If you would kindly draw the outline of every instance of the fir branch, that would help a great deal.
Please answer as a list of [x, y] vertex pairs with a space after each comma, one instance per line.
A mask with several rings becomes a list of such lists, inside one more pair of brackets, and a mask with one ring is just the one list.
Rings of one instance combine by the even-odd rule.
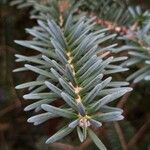
[[130, 57], [131, 58], [124, 62], [123, 62], [122, 66], [135, 66], [139, 69], [137, 71], [130, 75], [127, 79], [129, 81], [133, 81], [133, 83], [137, 83], [144, 80], [147, 81], [149, 80], [149, 73], [150, 75], [149, 68], [150, 70], [149, 62], [150, 58], [149, 51], [149, 46], [150, 44], [148, 38], [149, 40], [150, 35], [149, 31], [150, 31], [149, 23], [147, 23], [143, 28], [138, 30], [132, 38], [126, 36], [121, 39], [124, 39], [128, 44], [129, 45], [119, 50], [118, 52], [124, 51], [128, 51], [128, 53]]
[[[70, 19], [71, 15], [68, 19], [63, 33], [60, 28], [53, 20], [49, 20], [45, 23], [40, 21], [38, 26], [42, 29], [42, 35], [40, 31], [36, 32], [34, 28], [28, 33], [37, 33], [32, 35], [37, 38], [36, 40], [42, 43], [48, 40], [47, 36], [50, 35], [50, 41], [52, 49], [53, 55], [50, 54], [49, 51], [44, 48], [40, 47], [34, 47], [35, 50], [39, 51], [44, 53], [44, 55], [40, 55], [29, 57], [24, 56], [20, 55], [16, 55], [19, 61], [29, 61], [40, 64], [44, 67], [47, 66], [46, 68], [40, 68], [36, 65], [25, 65], [26, 68], [40, 75], [35, 81], [23, 84], [16, 87], [17, 89], [30, 87], [31, 93], [24, 95], [24, 99], [34, 99], [39, 100], [26, 107], [25, 110], [28, 111], [33, 109], [38, 110], [42, 109], [46, 111], [46, 113], [37, 115], [32, 117], [28, 119], [28, 122], [32, 122], [36, 125], [40, 124], [46, 121], [51, 118], [60, 117], [69, 118], [71, 122], [66, 126], [69, 126], [59, 131], [47, 140], [47, 143], [52, 143], [60, 139], [70, 133], [73, 129], [77, 127], [82, 129], [80, 134], [83, 134], [84, 140], [87, 138], [87, 132], [91, 125], [92, 126], [99, 127], [103, 124], [100, 122], [119, 120], [123, 119], [122, 115], [122, 110], [115, 109], [107, 106], [107, 104], [128, 92], [132, 89], [125, 87], [121, 90], [122, 82], [111, 82], [112, 78], [110, 76], [104, 80], [103, 75], [97, 76], [101, 73], [105, 74], [109, 74], [123, 71], [123, 69], [119, 67], [110, 67], [115, 63], [121, 60], [119, 59], [113, 60], [113, 57], [105, 58], [106, 54], [101, 55], [97, 56], [97, 52], [104, 51], [105, 48], [99, 50], [98, 45], [114, 37], [114, 35], [110, 35], [106, 36], [103, 33], [101, 36], [97, 33], [104, 31], [96, 31], [92, 32], [91, 21], [84, 17], [75, 23]], [[103, 89], [107, 90], [107, 86], [116, 87], [116, 85], [120, 85], [118, 88], [119, 92], [113, 92], [113, 91], [108, 94], [103, 94], [103, 97], [100, 93]], [[48, 104], [58, 99], [59, 98], [66, 102], [67, 106], [56, 107]], [[39, 86], [46, 88], [46, 87], [51, 91], [48, 93], [43, 93], [42, 91], [43, 89], [38, 92], [32, 89]], [[98, 145], [98, 141], [99, 141], [92, 131], [89, 131], [91, 137], [98, 147], [103, 147], [103, 144]], [[23, 43], [18, 41], [18, 43], [24, 46], [26, 41]], [[100, 115], [96, 112], [101, 112], [101, 111], [105, 114]], [[68, 28], [68, 24], [72, 25]]]
[[[28, 88], [28, 94], [24, 95], [23, 98], [32, 102], [23, 110], [27, 111], [34, 110], [40, 114], [33, 116], [28, 119], [28, 122], [38, 125], [52, 118], [63, 118], [65, 123], [65, 127], [58, 131], [48, 139], [46, 143], [52, 143], [62, 139], [74, 130], [78, 131], [79, 141], [83, 142], [90, 137], [99, 149], [105, 149], [105, 147], [92, 130], [92, 127], [99, 128], [103, 125], [102, 122], [118, 121], [124, 118], [122, 115], [123, 110], [116, 107], [122, 108], [126, 103], [132, 89], [127, 87], [129, 82], [113, 81], [112, 74], [126, 71], [128, 66], [136, 65], [140, 69], [126, 79], [129, 81], [133, 80], [133, 84], [142, 81], [143, 79], [150, 80], [149, 39], [149, 25], [148, 23], [150, 19], [149, 11], [143, 11], [140, 6], [134, 7], [128, 7], [124, 2], [118, 1], [106, 0], [98, 1], [100, 0], [91, 1], [87, 0], [78, 2], [75, 6], [76, 1], [73, 0], [69, 1], [61, 0], [63, 1], [51, 0], [53, 1], [41, 0], [14, 0], [11, 5], [16, 5], [20, 8], [29, 7], [31, 8], [30, 17], [34, 19], [38, 19], [38, 25], [30, 29], [25, 29], [33, 38], [29, 41], [14, 41], [17, 43], [32, 50], [37, 51], [38, 55], [32, 56], [16, 55], [16, 62], [28, 62], [22, 67], [14, 70], [14, 72], [25, 71], [31, 71], [36, 73], [37, 77], [35, 80], [16, 86], [16, 89], [21, 89]], [[127, 45], [124, 45], [120, 48], [115, 48], [117, 44], [108, 45], [108, 43], [112, 42], [116, 36], [116, 34], [109, 35], [107, 31], [109, 29], [111, 32], [116, 33], [121, 37], [118, 38], [125, 40]], [[117, 132], [123, 149], [127, 149], [126, 143], [124, 136], [118, 123], [114, 123]], [[125, 50], [129, 51], [130, 60], [126, 56], [113, 58], [111, 55], [110, 50], [117, 53]], [[124, 96], [118, 104], [117, 107], [108, 106], [111, 102], [117, 99], [124, 95]], [[65, 103], [58, 107], [53, 105], [53, 103], [59, 99]], [[139, 138], [138, 132], [137, 134], [128, 146], [133, 145]], [[72, 146], [60, 144], [65, 147], [72, 149]], [[143, 68], [139, 67], [137, 63], [141, 63]], [[106, 27], [108, 29], [99, 29], [102, 27]], [[84, 14], [88, 17], [80, 17]], [[45, 113], [40, 113], [42, 109]], [[87, 144], [92, 141], [87, 140]], [[123, 34], [127, 37], [122, 37]], [[123, 61], [121, 65], [119, 63]], [[36, 100], [33, 102], [30, 100]]]
[[97, 24], [109, 29], [111, 31], [117, 33], [121, 35], [127, 35], [131, 32], [135, 31], [136, 30], [135, 26], [133, 29], [133, 27], [129, 28], [125, 26], [121, 26], [116, 23], [106, 20], [98, 18], [95, 14], [91, 14], [90, 16], [95, 18], [95, 20], [94, 20]]

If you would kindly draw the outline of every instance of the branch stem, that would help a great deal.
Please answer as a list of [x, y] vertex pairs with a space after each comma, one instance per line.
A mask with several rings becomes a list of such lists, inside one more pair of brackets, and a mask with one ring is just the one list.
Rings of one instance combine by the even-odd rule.
[[123, 150], [128, 150], [127, 145], [127, 144], [124, 137], [123, 132], [120, 126], [117, 122], [114, 122], [114, 126], [118, 135], [121, 145]]

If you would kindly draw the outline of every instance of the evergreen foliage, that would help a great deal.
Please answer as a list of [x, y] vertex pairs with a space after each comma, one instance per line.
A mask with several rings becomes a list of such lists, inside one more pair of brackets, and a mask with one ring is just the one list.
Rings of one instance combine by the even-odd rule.
[[[116, 121], [123, 119], [122, 110], [118, 108], [108, 106], [108, 104], [131, 90], [131, 88], [125, 87], [129, 84], [126, 82], [119, 82], [112, 81], [111, 74], [118, 72], [126, 71], [128, 69], [120, 67], [116, 63], [127, 58], [123, 57], [113, 58], [112, 56], [104, 59], [105, 50], [113, 46], [109, 46], [101, 48], [101, 44], [115, 36], [114, 34], [106, 35], [105, 30], [94, 31], [94, 25], [91, 23], [92, 19], [88, 19], [83, 17], [75, 23], [70, 15], [62, 32], [58, 25], [52, 20], [46, 20], [48, 22], [38, 21], [39, 26], [32, 29], [27, 29], [28, 32], [34, 36], [33, 41], [15, 41], [16, 43], [33, 49], [41, 53], [35, 56], [30, 56], [16, 55], [18, 61], [26, 61], [33, 64], [25, 64], [25, 67], [14, 70], [15, 71], [30, 70], [38, 74], [38, 76], [36, 80], [16, 86], [16, 89], [29, 88], [29, 94], [24, 95], [24, 99], [35, 99], [38, 101], [31, 104], [25, 108], [25, 111], [34, 110], [40, 110], [42, 109], [47, 112], [32, 117], [28, 119], [28, 122], [32, 122], [36, 125], [43, 123], [51, 118], [62, 117], [68, 121], [67, 125], [47, 140], [47, 144], [54, 142], [69, 134], [75, 127], [78, 133], [79, 138], [82, 142], [86, 139], [88, 130], [90, 137], [95, 137], [94, 133], [89, 128], [92, 126], [97, 128], [102, 126], [102, 122]], [[61, 98], [66, 103], [59, 107], [54, 106], [50, 103]], [[99, 56], [99, 52], [104, 54]], [[93, 140], [97, 144], [97, 140]], [[45, 90], [49, 88], [49, 91]]]
[[[30, 29], [26, 29], [26, 32], [33, 36], [31, 40], [16, 40], [15, 42], [20, 45], [31, 49], [37, 52], [37, 54], [32, 56], [28, 56], [16, 54], [16, 61], [26, 63], [23, 67], [15, 69], [14, 72], [31, 71], [37, 75], [35, 80], [16, 86], [16, 89], [21, 89], [28, 88], [28, 93], [22, 97], [26, 100], [34, 100], [32, 103], [25, 107], [24, 111], [29, 111], [33, 110], [40, 113], [29, 118], [28, 122], [37, 125], [41, 124], [53, 118], [64, 118], [65, 125], [52, 136], [47, 139], [46, 143], [53, 143], [65, 137], [75, 130], [81, 143], [90, 137], [98, 148], [103, 150], [107, 148], [104, 145], [94, 132], [94, 128], [100, 128], [104, 122], [118, 121], [123, 119], [123, 109], [112, 106], [112, 102], [116, 100], [132, 90], [132, 88], [128, 87], [129, 83], [125, 81], [121, 81], [115, 80], [116, 73], [120, 73], [128, 70], [127, 67], [136, 66], [139, 70], [134, 73], [127, 78], [127, 81], [139, 82], [144, 79], [146, 80], [150, 80], [150, 65], [149, 49], [150, 42], [149, 37], [150, 29], [149, 20], [150, 18], [149, 11], [144, 12], [139, 6], [135, 7], [130, 7], [124, 2], [108, 0], [97, 1], [80, 1], [77, 5], [75, 0], [68, 1], [67, 9], [62, 11], [57, 0], [38, 1], [34, 0], [13, 0], [10, 5], [17, 5], [18, 8], [31, 7], [31, 18], [37, 19], [37, 25]], [[122, 26], [126, 26], [128, 30], [126, 35], [118, 34], [110, 32], [109, 27], [105, 24], [100, 25], [96, 24], [95, 20], [94, 16], [101, 20], [113, 22], [111, 25]], [[58, 101], [61, 100], [63, 104], [60, 106], [55, 106], [53, 102]], [[109, 134], [115, 134], [111, 126]], [[123, 55], [125, 51], [129, 51], [127, 55]], [[124, 41], [122, 45], [119, 44], [120, 40]], [[111, 138], [110, 142], [113, 146], [113, 141]], [[132, 35], [128, 33], [131, 31]], [[117, 135], [114, 140], [118, 138]], [[102, 27], [106, 25], [106, 28]]]
[[138, 70], [134, 73], [130, 75], [127, 79], [128, 81], [133, 80], [134, 83], [141, 82], [139, 81], [146, 80], [150, 80], [150, 61], [150, 28], [150, 24], [148, 23], [142, 28], [137, 31], [134, 36], [130, 39], [127, 37], [122, 38], [127, 42], [127, 44], [131, 50], [128, 52], [130, 56], [131, 57], [122, 64], [124, 66], [136, 66]]

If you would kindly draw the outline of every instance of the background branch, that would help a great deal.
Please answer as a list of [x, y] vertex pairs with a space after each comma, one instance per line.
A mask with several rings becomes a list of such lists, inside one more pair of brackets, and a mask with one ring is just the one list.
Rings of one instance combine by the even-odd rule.
[[143, 136], [145, 136], [146, 131], [149, 131], [150, 127], [150, 116], [149, 119], [146, 123], [145, 121], [145, 123], [134, 136], [129, 142], [128, 145], [129, 150], [130, 148], [131, 150], [133, 146], [134, 147], [135, 144], [143, 138]]
[[121, 145], [123, 150], [127, 150], [127, 144], [124, 137], [123, 132], [120, 126], [117, 122], [114, 122], [114, 126], [118, 135]]

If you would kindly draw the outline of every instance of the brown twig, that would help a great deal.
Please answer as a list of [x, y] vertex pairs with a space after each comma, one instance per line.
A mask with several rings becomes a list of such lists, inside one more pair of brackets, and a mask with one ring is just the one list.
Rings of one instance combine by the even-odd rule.
[[[98, 17], [97, 16], [95, 13], [88, 13], [87, 11], [87, 16], [89, 16], [95, 18], [94, 21], [95, 22], [98, 24], [107, 28], [114, 32], [124, 35], [126, 35], [131, 32], [132, 27], [131, 29], [125, 26], [120, 26], [117, 24], [107, 20], [103, 19], [102, 19]], [[76, 13], [79, 14], [81, 13], [81, 10], [78, 9]]]
[[3, 131], [9, 130], [8, 129], [10, 126], [10, 124], [8, 123], [0, 123], [0, 132]]
[[121, 145], [123, 150], [128, 150], [126, 141], [125, 140], [122, 130], [120, 126], [116, 121], [114, 124], [114, 126], [115, 128], [119, 138]]
[[146, 132], [146, 130], [147, 132], [150, 127], [150, 120], [148, 120], [139, 130], [133, 137], [129, 142], [128, 144], [128, 148], [131, 149], [132, 149], [132, 146], [133, 148], [135, 144], [141, 139], [142, 139], [143, 135], [144, 136]]
[[60, 149], [61, 150], [75, 150], [74, 146], [71, 145], [58, 142], [56, 142], [52, 144], [51, 147]]
[[59, 23], [62, 28], [64, 21], [63, 15], [66, 9], [68, 9], [70, 7], [70, 3], [69, 5], [68, 1], [64, 0], [60, 0], [62, 1], [59, 1], [59, 8], [60, 14], [59, 19]]
[[[95, 22], [100, 25], [107, 28], [111, 31], [117, 33], [121, 35], [127, 35], [129, 39], [133, 39], [134, 37], [134, 32], [137, 30], [139, 23], [137, 22], [134, 23], [129, 27], [123, 25], [119, 25], [116, 23], [103, 19], [102, 19], [98, 17], [97, 16], [95, 13], [88, 13], [87, 11], [87, 16], [93, 17], [95, 18], [94, 21]], [[78, 14], [80, 14], [82, 12], [79, 8], [76, 12]]]
[[16, 103], [9, 106], [5, 108], [0, 111], [0, 117], [4, 116], [5, 114], [12, 111], [16, 108], [20, 107], [20, 103], [18, 103], [18, 100]]
[[0, 149], [7, 150], [9, 150], [9, 148], [7, 143], [5, 139], [4, 133], [2, 132], [0, 132], [0, 142], [1, 140], [0, 145]]
[[95, 14], [91, 13], [93, 14], [90, 14], [91, 17], [95, 17], [95, 20], [94, 20], [96, 23], [108, 28], [109, 29], [114, 32], [124, 35], [126, 35], [130, 33], [130, 32], [135, 30], [137, 28], [133, 27], [135, 28], [129, 28], [125, 26], [121, 26], [116, 23], [114, 23], [110, 21], [98, 18]]
[[[123, 108], [126, 103], [127, 103], [128, 99], [131, 94], [132, 90], [131, 92], [126, 93], [119, 102], [118, 101], [117, 107], [122, 108]], [[136, 84], [135, 83], [131, 83], [130, 87], [133, 88], [135, 88]]]

